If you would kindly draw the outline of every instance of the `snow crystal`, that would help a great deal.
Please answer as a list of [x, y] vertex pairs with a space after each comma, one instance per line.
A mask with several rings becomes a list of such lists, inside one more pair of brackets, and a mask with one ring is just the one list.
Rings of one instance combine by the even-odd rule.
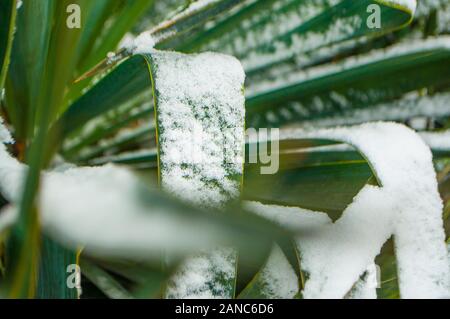
[[322, 215], [295, 208], [286, 208], [256, 204], [255, 210], [260, 211], [291, 228], [301, 223], [306, 216], [310, 222], [314, 221], [314, 229], [303, 231], [299, 227], [298, 246], [302, 254], [303, 268], [310, 276], [303, 293], [306, 298], [341, 298], [346, 295], [379, 253], [386, 240], [394, 235], [398, 269], [400, 290], [402, 298], [441, 298], [449, 296], [449, 270], [442, 216], [443, 205], [438, 190], [435, 171], [432, 162], [432, 154], [420, 137], [411, 130], [401, 125], [392, 123], [371, 123], [355, 127], [328, 129], [316, 131], [293, 130], [281, 131], [281, 139], [312, 138], [333, 140], [347, 143], [357, 148], [367, 159], [375, 171], [382, 187], [366, 185], [354, 199], [353, 203], [348, 206], [339, 220], [333, 224]]

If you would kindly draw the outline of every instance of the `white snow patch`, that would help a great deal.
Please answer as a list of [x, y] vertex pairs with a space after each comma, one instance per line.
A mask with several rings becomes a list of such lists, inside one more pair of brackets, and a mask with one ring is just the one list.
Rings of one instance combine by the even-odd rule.
[[235, 59], [224, 55], [208, 53], [197, 55], [187, 55], [165, 52], [166, 53], [154, 52], [152, 58], [155, 64], [154, 70], [155, 86], [158, 98], [157, 105], [157, 118], [159, 129], [159, 139], [162, 187], [169, 192], [188, 201], [206, 206], [220, 205], [239, 195], [240, 182], [235, 177], [243, 173], [243, 164], [245, 103], [243, 91], [245, 77], [241, 64]]
[[436, 150], [442, 150], [449, 151], [450, 149], [450, 130], [445, 130], [447, 131], [437, 132], [421, 132], [420, 135], [425, 142], [426, 143], [433, 149]]
[[141, 54], [148, 53], [152, 52], [153, 49], [156, 44], [156, 41], [149, 32], [144, 32], [135, 38], [131, 45], [130, 50], [135, 54]]
[[377, 292], [376, 290], [379, 278], [378, 277], [377, 267], [375, 263], [372, 263], [365, 272], [363, 276], [355, 285], [352, 290], [346, 298], [349, 299], [377, 299]]
[[315, 138], [345, 142], [360, 150], [374, 168], [383, 187], [365, 186], [346, 209], [340, 219], [334, 224], [326, 220], [320, 215], [313, 217], [310, 212], [298, 209], [258, 205], [257, 209], [291, 227], [302, 222], [305, 214], [310, 220], [315, 218], [315, 229], [310, 229], [305, 233], [299, 232], [298, 243], [302, 255], [303, 267], [310, 275], [303, 294], [307, 298], [343, 298], [379, 253], [385, 241], [394, 234], [398, 269], [400, 290], [402, 298], [443, 298], [449, 295], [450, 277], [442, 215], [443, 204], [438, 191], [436, 176], [432, 162], [432, 155], [429, 149], [418, 135], [411, 130], [401, 125], [392, 123], [371, 123], [355, 127], [330, 129], [315, 131], [293, 130], [281, 131], [281, 139]]
[[294, 270], [285, 256], [279, 246], [275, 246], [266, 264], [261, 272], [261, 277], [264, 287], [262, 292], [266, 298], [275, 299], [293, 299], [299, 290], [299, 279]]
[[227, 286], [223, 285], [223, 282], [228, 282], [235, 278], [235, 269], [234, 265], [235, 257], [235, 251], [231, 249], [220, 248], [208, 253], [207, 255], [191, 258], [186, 261], [171, 281], [167, 289], [166, 298], [173, 299], [220, 299], [225, 298], [233, 293]]

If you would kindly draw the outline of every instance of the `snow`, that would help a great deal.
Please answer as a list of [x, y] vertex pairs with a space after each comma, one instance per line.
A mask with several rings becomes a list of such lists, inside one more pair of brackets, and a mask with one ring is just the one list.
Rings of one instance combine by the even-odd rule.
[[[430, 96], [422, 96], [414, 92], [404, 95], [401, 99], [390, 102], [377, 104], [364, 109], [350, 110], [338, 115], [334, 116], [302, 121], [300, 125], [304, 128], [312, 128], [356, 124], [373, 121], [405, 121], [415, 117], [441, 117], [450, 116], [450, 93], [441, 93]], [[351, 105], [351, 101], [342, 96], [336, 95], [336, 99], [341, 97], [340, 105], [343, 109]], [[300, 111], [307, 112], [307, 109], [299, 109]]]
[[[207, 221], [171, 214], [171, 208], [164, 206], [158, 196], [158, 201], [151, 200], [146, 186], [129, 170], [113, 165], [99, 167], [71, 168], [41, 173], [41, 190], [38, 202], [41, 224], [45, 232], [67, 246], [75, 249], [83, 245], [85, 253], [107, 258], [127, 258], [142, 261], [143, 256], [150, 259], [159, 258], [162, 249], [170, 250], [174, 257], [209, 249], [221, 243], [215, 240], [219, 231]], [[4, 144], [0, 142], [0, 193], [15, 206], [20, 202], [21, 189], [27, 169], [25, 165], [21, 164], [8, 153]], [[5, 215], [1, 215], [0, 224], [8, 228], [17, 216], [13, 208], [8, 208]], [[4, 126], [0, 124], [3, 142], [11, 141], [9, 134]]]
[[415, 0], [379, 0], [378, 2], [390, 4], [395, 6], [399, 6], [405, 8], [410, 12], [413, 13], [416, 11], [417, 5], [417, 1]]
[[446, 150], [446, 151], [450, 150], [450, 130], [445, 130], [447, 131], [437, 132], [421, 132], [420, 135], [425, 142], [426, 143], [434, 150]]
[[283, 253], [279, 246], [276, 245], [273, 250], [266, 264], [261, 272], [261, 277], [263, 284], [262, 293], [266, 298], [273, 299], [293, 299], [299, 290], [299, 279], [294, 270]]
[[334, 224], [323, 215], [295, 208], [288, 208], [255, 204], [255, 210], [262, 212], [290, 228], [302, 223], [304, 218], [315, 227], [303, 233], [300, 227], [297, 243], [302, 254], [303, 268], [310, 276], [303, 293], [306, 298], [343, 298], [378, 255], [385, 241], [394, 234], [395, 240], [395, 251], [397, 256], [400, 291], [403, 298], [443, 298], [449, 296], [449, 270], [442, 216], [443, 205], [438, 190], [431, 152], [419, 136], [411, 130], [401, 125], [392, 123], [372, 123], [354, 127], [319, 130], [315, 131], [293, 130], [281, 132], [281, 139], [306, 138], [326, 139], [344, 142], [356, 147], [367, 159], [376, 173], [382, 188], [366, 185], [354, 199], [353, 203], [348, 206], [339, 220]]
[[[236, 59], [223, 55], [208, 53], [193, 55], [155, 51], [151, 55], [153, 76], [157, 99], [156, 103], [157, 113], [161, 185], [164, 190], [189, 202], [205, 206], [222, 206], [230, 200], [239, 196], [241, 181], [235, 177], [243, 174], [244, 129], [245, 107], [243, 88], [245, 77], [242, 67]], [[167, 298], [228, 298], [233, 293], [225, 283], [233, 280], [235, 273], [235, 253], [223, 248], [213, 252], [197, 256], [187, 261], [174, 277], [167, 293]]]
[[[62, 172], [47, 172], [42, 174], [42, 183], [39, 207], [41, 223], [44, 231], [69, 247], [76, 248], [83, 245], [85, 253], [100, 256], [117, 258], [122, 257], [139, 260], [146, 256], [151, 259], [160, 256], [161, 249], [170, 249], [174, 255], [184, 254], [188, 251], [195, 252], [199, 249], [207, 249], [214, 245], [210, 237], [215, 233], [210, 224], [197, 221], [182, 220], [170, 214], [163, 206], [148, 201], [143, 194], [146, 188], [133, 173], [126, 169], [111, 165], [92, 168], [69, 168]], [[0, 152], [0, 190], [7, 199], [15, 204], [19, 203], [20, 189], [27, 168], [16, 161], [2, 148]], [[11, 223], [11, 214], [7, 222]]]
[[289, 72], [286, 76], [279, 77], [275, 80], [270, 80], [258, 82], [250, 86], [247, 92], [249, 98], [285, 87], [299, 84], [299, 83], [324, 77], [352, 69], [356, 69], [367, 64], [374, 64], [381, 61], [407, 55], [411, 55], [417, 53], [441, 49], [446, 50], [450, 49], [450, 36], [443, 36], [438, 38], [434, 38], [415, 40], [403, 43], [381, 50], [376, 50], [368, 54], [349, 58], [339, 63], [325, 65], [294, 72]]
[[239, 195], [240, 181], [234, 177], [243, 174], [244, 123], [245, 113], [243, 87], [245, 76], [241, 65], [236, 59], [227, 56], [209, 53], [194, 55], [185, 55], [177, 53], [166, 53], [154, 52], [151, 57], [155, 65], [154, 70], [155, 86], [157, 97], [157, 117], [159, 132], [161, 183], [165, 190], [188, 201], [206, 206], [220, 205]]
[[222, 284], [226, 282], [234, 281], [235, 275], [235, 251], [231, 249], [220, 248], [208, 253], [208, 254], [188, 259], [170, 282], [166, 294], [166, 298], [173, 299], [212, 299], [225, 298], [233, 295], [232, 287]]
[[150, 33], [146, 32], [145, 32], [136, 37], [132, 43], [131, 49], [130, 50], [135, 54], [142, 54], [152, 52], [153, 49], [156, 44], [156, 41]]
[[[320, 60], [321, 51], [325, 51], [328, 57], [332, 50], [337, 53], [349, 46], [355, 46], [360, 42], [366, 43], [370, 38], [370, 36], [355, 33], [366, 21], [362, 15], [349, 15], [344, 12], [336, 19], [331, 19], [327, 25], [320, 28], [312, 27], [304, 29], [304, 26], [322, 14], [325, 8], [338, 7], [341, 0], [313, 1], [304, 1], [278, 0], [268, 4], [265, 9], [250, 16], [225, 34], [211, 41], [203, 49], [211, 50], [235, 55], [241, 60], [247, 71], [265, 69], [276, 63], [277, 70], [280, 62], [285, 62], [292, 67], [293, 62], [298, 69], [303, 69], [302, 65], [309, 63], [315, 60]], [[416, 0], [381, 0], [377, 2], [393, 6], [407, 12], [414, 13], [416, 6]], [[269, 11], [272, 15], [266, 15]]]
[[375, 263], [372, 263], [368, 268], [360, 279], [355, 285], [350, 293], [345, 297], [348, 299], [377, 299], [377, 291], [376, 291], [378, 280], [380, 279], [377, 272], [377, 267]]

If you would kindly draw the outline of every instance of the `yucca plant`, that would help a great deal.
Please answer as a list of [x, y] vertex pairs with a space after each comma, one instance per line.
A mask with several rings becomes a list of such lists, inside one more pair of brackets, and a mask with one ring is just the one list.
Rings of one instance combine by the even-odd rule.
[[[0, 152], [0, 296], [8, 298], [76, 298], [80, 297], [137, 298], [438, 298], [450, 296], [450, 272], [448, 252], [450, 183], [450, 41], [449, 0], [328, 0], [0, 0], [0, 87], [1, 93]], [[77, 280], [78, 268], [82, 275], [81, 285]]]

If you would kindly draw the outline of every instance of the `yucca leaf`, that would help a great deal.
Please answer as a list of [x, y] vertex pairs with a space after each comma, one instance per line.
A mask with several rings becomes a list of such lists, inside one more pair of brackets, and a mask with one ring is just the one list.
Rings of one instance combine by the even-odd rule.
[[77, 265], [77, 256], [76, 252], [66, 249], [59, 244], [45, 236], [41, 239], [40, 259], [37, 288], [36, 293], [36, 298], [41, 299], [77, 299], [78, 295], [76, 287], [68, 287], [67, 282], [67, 278], [69, 274], [67, 271], [69, 265]]
[[192, 1], [188, 7], [184, 10], [167, 21], [160, 24], [150, 31], [151, 35], [157, 39], [161, 39], [158, 43], [160, 47], [164, 47], [163, 43], [169, 39], [187, 32], [193, 28], [201, 25], [218, 15], [227, 11], [236, 6], [245, 2], [245, 0], [225, 0], [203, 1]]
[[400, 294], [398, 281], [397, 266], [396, 259], [394, 249], [394, 240], [390, 239], [383, 247], [380, 254], [376, 259], [376, 263], [380, 268], [381, 274], [380, 272], [381, 287], [377, 291], [377, 295], [379, 299], [400, 299]]
[[[372, 106], [359, 109], [351, 109], [340, 112], [331, 116], [313, 118], [306, 121], [302, 121], [302, 125], [309, 127], [324, 127], [340, 125], [351, 125], [363, 123], [367, 121], [392, 121], [407, 122], [412, 119], [417, 118], [432, 118], [438, 120], [440, 119], [445, 121], [446, 117], [450, 116], [450, 94], [447, 92], [441, 92], [429, 93], [425, 95], [420, 91], [405, 95], [400, 98], [384, 103], [376, 104]], [[432, 147], [434, 155], [436, 155], [440, 152]]]
[[85, 94], [69, 107], [59, 120], [57, 125], [59, 126], [61, 136], [66, 137], [70, 133], [78, 129], [90, 120], [102, 114], [115, 109], [135, 95], [142, 92], [146, 89], [150, 91], [151, 84], [146, 61], [140, 56], [136, 56], [129, 59], [121, 64]]
[[50, 43], [51, 19], [52, 21], [55, 8], [54, 1], [24, 1], [22, 6], [18, 11], [17, 21], [18, 27], [15, 34], [15, 38], [12, 50], [13, 55], [6, 85], [6, 110], [11, 121], [15, 129], [15, 137], [19, 143], [26, 142], [28, 138], [33, 136], [35, 125], [35, 118], [38, 107], [38, 99], [41, 92], [46, 66], [48, 50]]
[[[97, 6], [100, 5], [104, 6], [105, 16], [100, 19], [98, 22], [103, 24], [97, 27], [103, 29], [95, 29], [102, 32], [89, 35], [90, 36], [94, 36], [98, 39], [93, 38], [98, 42], [92, 41], [87, 41], [91, 46], [84, 56], [85, 58], [80, 60], [81, 64], [79, 67], [79, 74], [85, 72], [106, 57], [107, 53], [116, 49], [120, 41], [127, 32], [135, 25], [138, 20], [154, 2], [154, 0], [126, 1], [111, 0], [104, 1], [93, 1]], [[104, 18], [110, 18], [109, 27], [104, 24], [107, 20]], [[100, 12], [94, 9], [91, 13], [97, 14]], [[95, 43], [99, 44], [95, 47], [92, 46]], [[88, 21], [96, 21], [92, 19], [88, 19]]]
[[[287, 79], [281, 78], [279, 83], [250, 87], [247, 99], [248, 124], [252, 126], [273, 126], [298, 121], [310, 121], [322, 118], [328, 119], [329, 126], [333, 123], [334, 116], [338, 124], [345, 124], [338, 117], [352, 117], [355, 124], [357, 112], [360, 108], [365, 120], [370, 115], [362, 111], [371, 108], [390, 108], [390, 102], [397, 108], [390, 113], [374, 111], [373, 119], [405, 119], [409, 114], [424, 115], [443, 115], [448, 114], [446, 103], [439, 107], [433, 107], [437, 111], [430, 112], [429, 103], [445, 102], [445, 95], [436, 96], [436, 102], [430, 97], [412, 99], [406, 94], [425, 88], [439, 88], [449, 86], [446, 76], [447, 56], [446, 38], [426, 40], [427, 45], [409, 44], [401, 45], [402, 51], [392, 55], [380, 52], [376, 62], [372, 57], [352, 59], [339, 65], [314, 68], [307, 73], [290, 74]], [[105, 83], [109, 81], [117, 90], [118, 98], [114, 99], [105, 98], [100, 104], [104, 112], [119, 106], [121, 92], [131, 83], [131, 78], [124, 77], [123, 88], [116, 84], [122, 80], [115, 76], [132, 62], [126, 62], [109, 75], [81, 100], [75, 103], [74, 108], [77, 104], [96, 105], [95, 101], [90, 98], [99, 94], [100, 86], [107, 87]], [[136, 82], [131, 93], [142, 92], [145, 81]], [[399, 72], [410, 75], [399, 78]], [[379, 81], [380, 72], [383, 72], [383, 81]], [[417, 65], [421, 65], [421, 72], [417, 71]], [[134, 81], [143, 75], [135, 75]], [[132, 74], [143, 72], [136, 69]], [[117, 81], [109, 80], [110, 75]], [[83, 120], [92, 119], [93, 115]], [[366, 92], [370, 87], [370, 95]], [[393, 53], [397, 48], [390, 49]], [[134, 63], [133, 68], [139, 68]]]
[[16, 7], [17, 5], [16, 0], [5, 0], [0, 5], [0, 70], [0, 91], [3, 99], [3, 92], [4, 84], [10, 61], [10, 56], [14, 32], [15, 23], [16, 15]]
[[[233, 54], [242, 60], [247, 71], [251, 73], [271, 65], [302, 60], [300, 64], [306, 64], [318, 57], [317, 50], [333, 46], [332, 50], [336, 51], [338, 45], [343, 45], [364, 36], [379, 35], [403, 27], [411, 21], [413, 14], [415, 2], [398, 4], [394, 1], [383, 1], [369, 0], [357, 1], [347, 0], [325, 1], [301, 1], [297, 0], [275, 1], [248, 1], [238, 9], [212, 26], [198, 33], [191, 39], [186, 39], [185, 44], [177, 45], [179, 49], [193, 50], [206, 49]], [[370, 28], [368, 22], [371, 13], [368, 9], [372, 5], [379, 9], [381, 19], [379, 28]], [[268, 10], [271, 14], [267, 15]]]
[[255, 85], [250, 91], [247, 97], [247, 109], [249, 125], [259, 127], [278, 125], [295, 121], [305, 120], [316, 117], [337, 114], [350, 108], [354, 109], [366, 107], [398, 98], [407, 93], [424, 88], [448, 86], [449, 82], [447, 76], [449, 51], [447, 38], [441, 38], [406, 44], [391, 48], [388, 52], [381, 52], [356, 59], [351, 59], [335, 65], [313, 68], [305, 72], [291, 73], [275, 82]]
[[[149, 64], [153, 83], [158, 144], [158, 164], [159, 180], [163, 189], [187, 201], [206, 207], [221, 206], [238, 197], [242, 182], [243, 164], [245, 100], [243, 90], [245, 75], [239, 62], [233, 58], [221, 55], [208, 54], [190, 55], [155, 51], [145, 56]], [[188, 261], [175, 276], [168, 288], [167, 295], [171, 298], [181, 298], [206, 295], [228, 298], [232, 298], [235, 293], [235, 275], [236, 253], [229, 249], [221, 249], [194, 258]], [[186, 283], [192, 275], [185, 272], [196, 273], [200, 279], [191, 287], [186, 288]]]
[[340, 216], [343, 210], [352, 202], [354, 197], [368, 182], [372, 175], [372, 171], [365, 161], [358, 161], [356, 162], [328, 163], [316, 166], [304, 167], [293, 169], [281, 170], [279, 174], [257, 178], [259, 174], [246, 174], [244, 193], [245, 198], [277, 205], [288, 206], [295, 206], [317, 211], [327, 212], [333, 220], [337, 220]]
[[[20, 198], [19, 215], [17, 223], [13, 228], [8, 243], [8, 266], [9, 274], [3, 288], [8, 297], [32, 297], [35, 293], [39, 257], [40, 227], [38, 220], [38, 210], [35, 204], [37, 195], [39, 191], [40, 172], [47, 165], [46, 160], [51, 157], [46, 146], [49, 141], [47, 131], [51, 121], [55, 118], [63, 100], [66, 87], [76, 64], [76, 47], [80, 34], [79, 30], [66, 28], [66, 16], [55, 13], [65, 12], [68, 2], [63, 0], [56, 3], [50, 1], [47, 8], [53, 8], [55, 14], [54, 19], [47, 20], [47, 31], [52, 25], [56, 30], [52, 34], [50, 43], [44, 45], [49, 47], [46, 55], [44, 76], [41, 86], [41, 91], [35, 103], [36, 116], [34, 123], [40, 129], [26, 152], [26, 162], [30, 165], [23, 187], [23, 193]], [[81, 0], [76, 3], [82, 5], [85, 0]]]

